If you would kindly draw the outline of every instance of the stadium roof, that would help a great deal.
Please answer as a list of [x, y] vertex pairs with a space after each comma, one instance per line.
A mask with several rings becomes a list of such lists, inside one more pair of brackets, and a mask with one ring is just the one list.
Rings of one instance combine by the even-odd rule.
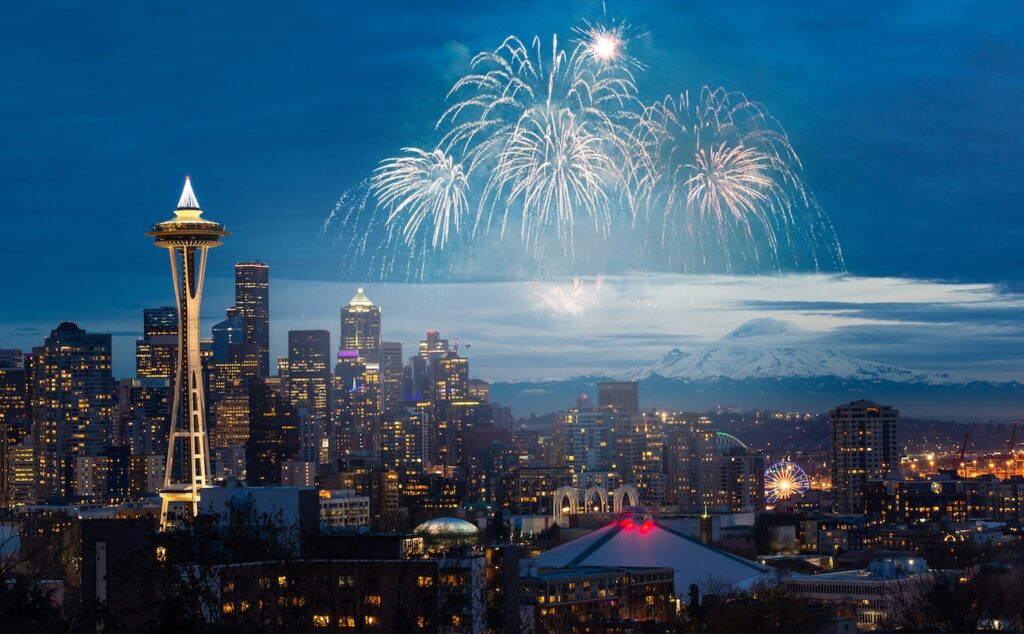
[[769, 568], [709, 546], [660, 524], [655, 520], [636, 520], [627, 518], [607, 525], [586, 535], [540, 554], [532, 560], [539, 567], [608, 566], [650, 567], [669, 567], [674, 569], [676, 596], [685, 596], [691, 584], [696, 584], [703, 592], [723, 587], [745, 588], [771, 572]]

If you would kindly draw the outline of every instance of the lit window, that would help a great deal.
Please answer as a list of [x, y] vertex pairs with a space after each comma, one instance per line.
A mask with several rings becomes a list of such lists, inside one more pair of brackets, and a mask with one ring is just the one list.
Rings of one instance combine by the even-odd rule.
[[367, 595], [365, 601], [367, 605], [381, 606], [381, 595]]
[[329, 626], [330, 622], [330, 615], [313, 615], [313, 625], [316, 627], [325, 627]]

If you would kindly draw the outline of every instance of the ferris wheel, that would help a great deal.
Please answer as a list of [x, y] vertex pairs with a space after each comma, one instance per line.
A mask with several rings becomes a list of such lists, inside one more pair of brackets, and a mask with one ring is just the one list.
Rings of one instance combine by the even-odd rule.
[[785, 460], [772, 464], [764, 473], [765, 485], [765, 502], [772, 504], [806, 492], [810, 487], [809, 479], [805, 471], [798, 464]]

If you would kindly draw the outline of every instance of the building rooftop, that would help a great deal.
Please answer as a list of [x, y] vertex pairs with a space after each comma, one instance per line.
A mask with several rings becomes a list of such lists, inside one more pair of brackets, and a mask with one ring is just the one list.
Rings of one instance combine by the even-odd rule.
[[349, 306], [373, 307], [375, 305], [364, 292], [364, 288], [359, 287], [356, 294], [352, 298], [349, 303]]
[[417, 526], [413, 532], [416, 534], [423, 534], [435, 536], [469, 536], [476, 535], [478, 531], [477, 527], [471, 523], [457, 518], [443, 517], [429, 520]]

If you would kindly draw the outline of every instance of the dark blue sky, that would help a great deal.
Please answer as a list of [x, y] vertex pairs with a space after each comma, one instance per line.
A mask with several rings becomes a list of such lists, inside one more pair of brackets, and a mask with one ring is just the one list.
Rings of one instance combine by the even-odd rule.
[[[381, 2], [368, 3], [8, 3], [0, 20], [0, 139], [0, 186], [5, 195], [0, 274], [5, 298], [0, 309], [0, 346], [11, 324], [37, 323], [45, 331], [62, 318], [93, 318], [169, 301], [166, 261], [141, 233], [170, 213], [187, 172], [208, 215], [235, 232], [211, 263], [210, 277], [226, 280], [235, 259], [267, 260], [277, 279], [337, 280], [341, 254], [318, 238], [318, 229], [340, 193], [404, 145], [428, 144], [447, 89], [476, 51], [493, 48], [508, 34], [570, 37], [572, 26], [601, 17], [601, 2]], [[647, 33], [630, 48], [649, 67], [638, 79], [644, 99], [721, 84], [764, 103], [784, 125], [804, 162], [807, 180], [836, 226], [851, 274], [1020, 284], [1024, 174], [1024, 6], [1019, 2], [631, 2], [609, 2], [608, 13]]]

